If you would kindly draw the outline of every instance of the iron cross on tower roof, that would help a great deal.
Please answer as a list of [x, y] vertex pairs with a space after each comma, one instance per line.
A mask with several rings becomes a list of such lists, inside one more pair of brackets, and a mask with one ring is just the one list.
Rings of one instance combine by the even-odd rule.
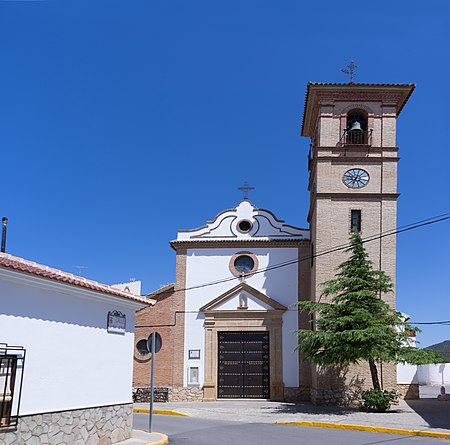
[[248, 199], [248, 195], [249, 191], [254, 190], [255, 188], [251, 186], [250, 187], [246, 180], [243, 185], [237, 189], [242, 191], [244, 195], [243, 199], [246, 200]]
[[353, 83], [353, 78], [356, 74], [355, 71], [357, 67], [354, 63], [353, 61], [350, 61], [349, 65], [348, 65], [340, 71], [346, 74], [349, 74], [350, 78], [350, 79], [349, 83]]

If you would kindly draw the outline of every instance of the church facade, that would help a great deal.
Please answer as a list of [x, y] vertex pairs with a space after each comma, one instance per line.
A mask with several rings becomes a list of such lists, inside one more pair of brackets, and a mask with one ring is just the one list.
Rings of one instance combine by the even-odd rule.
[[[163, 346], [156, 360], [156, 385], [169, 387], [171, 400], [263, 399], [280, 400], [311, 400], [317, 403], [344, 403], [350, 401], [351, 393], [369, 386], [370, 378], [367, 365], [353, 366], [343, 372], [330, 368], [325, 369], [303, 362], [294, 330], [310, 327], [310, 316], [297, 310], [296, 301], [321, 299], [321, 283], [333, 277], [337, 267], [346, 257], [346, 252], [335, 249], [347, 244], [351, 231], [358, 230], [364, 239], [371, 239], [366, 248], [375, 266], [389, 274], [395, 283], [396, 244], [394, 231], [396, 226], [398, 148], [396, 144], [396, 120], [414, 89], [412, 84], [332, 84], [310, 83], [307, 88], [301, 134], [312, 141], [308, 160], [310, 201], [308, 228], [299, 228], [286, 224], [269, 211], [256, 207], [246, 198], [235, 207], [224, 211], [200, 228], [180, 231], [171, 245], [176, 252], [176, 282], [149, 295], [158, 302], [153, 308], [139, 310], [136, 321], [134, 387], [148, 387], [149, 355], [142, 346], [151, 331], [156, 330], [162, 335]], [[385, 389], [396, 388], [396, 366], [379, 364]], [[382, 297], [395, 308], [395, 293]]]

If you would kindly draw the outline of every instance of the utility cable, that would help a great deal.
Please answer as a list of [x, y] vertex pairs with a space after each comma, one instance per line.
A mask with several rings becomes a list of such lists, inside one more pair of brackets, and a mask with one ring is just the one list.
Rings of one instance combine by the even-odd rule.
[[409, 324], [414, 325], [439, 325], [450, 326], [450, 320], [446, 320], [448, 321], [443, 321], [425, 322], [410, 322], [408, 321]]
[[[450, 219], [450, 212], [447, 213], [428, 218], [414, 223], [412, 223], [374, 235], [362, 240], [362, 244], [383, 238], [430, 225]], [[259, 269], [251, 273], [252, 276], [261, 273], [277, 269], [322, 256], [349, 248], [351, 246], [350, 242], [345, 244], [337, 246], [317, 253], [315, 254], [306, 256], [293, 260], [286, 261], [275, 265]], [[240, 277], [229, 277], [227, 278], [221, 279], [193, 286], [180, 289], [177, 289], [178, 292], [192, 290], [211, 286], [235, 280]]]

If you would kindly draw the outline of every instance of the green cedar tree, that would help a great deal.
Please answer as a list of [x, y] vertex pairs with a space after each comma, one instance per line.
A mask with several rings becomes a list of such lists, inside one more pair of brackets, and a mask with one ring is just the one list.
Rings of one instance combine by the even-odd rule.
[[302, 301], [298, 303], [301, 310], [305, 310], [315, 315], [312, 330], [304, 329], [298, 330], [299, 348], [303, 353], [306, 360], [319, 364], [330, 365], [339, 365], [354, 364], [364, 360], [368, 362], [374, 389], [381, 389], [376, 362], [406, 362], [414, 364], [437, 363], [442, 361], [441, 357], [433, 351], [416, 349], [410, 345], [410, 333], [420, 331], [406, 322], [403, 314], [393, 310], [380, 296], [393, 291], [391, 278], [384, 271], [374, 269], [358, 232], [353, 232], [350, 237], [350, 247], [345, 251], [350, 253], [350, 257], [339, 266], [335, 278], [323, 283], [322, 297], [332, 297], [331, 303], [324, 302]]

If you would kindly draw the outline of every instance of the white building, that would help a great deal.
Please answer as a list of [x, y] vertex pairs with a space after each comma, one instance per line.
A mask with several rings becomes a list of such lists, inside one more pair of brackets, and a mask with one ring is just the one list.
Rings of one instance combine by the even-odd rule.
[[[295, 399], [299, 389], [299, 355], [296, 350], [297, 337], [293, 331], [299, 328], [299, 313], [294, 303], [306, 297], [309, 287], [309, 278], [306, 273], [301, 276], [301, 269], [309, 270], [309, 259], [306, 268], [298, 258], [309, 256], [309, 231], [284, 224], [269, 211], [255, 207], [250, 201], [244, 199], [236, 207], [222, 212], [212, 221], [197, 229], [178, 232], [177, 240], [170, 243], [177, 253], [177, 282], [172, 296], [158, 301], [153, 321], [157, 324], [176, 306], [183, 309], [176, 318], [176, 324], [162, 341], [171, 348], [173, 372], [157, 384], [185, 388], [185, 398], [198, 396], [204, 400], [241, 397], [246, 398], [268, 398], [275, 400]], [[135, 386], [145, 386], [145, 357], [136, 357]], [[138, 312], [138, 320], [144, 320], [146, 310]], [[285, 263], [292, 264], [271, 270], [271, 266]], [[179, 344], [172, 347], [175, 337]], [[143, 381], [138, 381], [142, 373]]]
[[[0, 397], [2, 412], [0, 426], [0, 443], [61, 443], [75, 443], [80, 444], [113, 443], [131, 437], [132, 395], [131, 391], [133, 356], [135, 311], [154, 302], [143, 297], [10, 255], [0, 253], [0, 342], [5, 344], [0, 349], [0, 360], [10, 354], [23, 354], [18, 350], [9, 349], [10, 345], [23, 347], [26, 352], [24, 365], [19, 357], [15, 382], [11, 377], [14, 369], [3, 360], [0, 378], [4, 379]], [[20, 381], [23, 374], [23, 383], [20, 400], [19, 418], [15, 427], [19, 399]]]

